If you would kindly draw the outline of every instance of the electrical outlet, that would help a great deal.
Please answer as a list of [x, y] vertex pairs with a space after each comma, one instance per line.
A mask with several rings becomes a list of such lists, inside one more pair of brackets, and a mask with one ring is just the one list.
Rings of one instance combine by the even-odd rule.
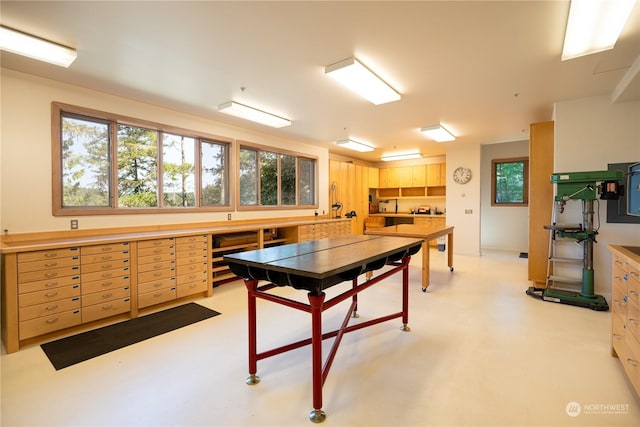
[[231, 220], [232, 218], [232, 216], [230, 212], [228, 215], [228, 220]]
[[77, 229], [78, 229], [79, 226], [78, 221], [77, 219], [73, 219], [71, 220], [70, 221], [70, 227], [72, 230]]
[[473, 210], [471, 209], [465, 209], [465, 214], [472, 214], [473, 212]]

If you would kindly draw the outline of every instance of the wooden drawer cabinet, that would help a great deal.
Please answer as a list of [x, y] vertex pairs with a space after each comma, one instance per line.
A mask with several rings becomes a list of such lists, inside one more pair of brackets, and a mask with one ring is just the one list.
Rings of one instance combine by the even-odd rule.
[[21, 340], [30, 338], [45, 333], [51, 332], [81, 323], [80, 306], [80, 254], [77, 247], [47, 251], [38, 251], [18, 254], [17, 259], [18, 316], [19, 336]]
[[172, 300], [177, 298], [176, 285], [176, 263], [175, 258], [176, 242], [176, 238], [165, 238], [138, 242], [138, 253], [137, 264], [138, 272], [137, 276], [138, 288], [138, 307], [142, 308]]
[[618, 357], [628, 377], [636, 392], [640, 397], [640, 302], [638, 298], [640, 291], [640, 283], [638, 279], [640, 270], [640, 257], [621, 246], [610, 245], [609, 249], [612, 253], [612, 327], [611, 338], [612, 354]]
[[177, 279], [177, 286], [176, 290], [178, 298], [206, 291], [208, 287], [208, 255], [209, 239], [207, 235], [202, 235], [198, 236], [193, 236], [181, 237], [176, 239], [176, 259], [177, 267], [176, 271]]
[[129, 242], [82, 247], [81, 252], [82, 278], [82, 321], [85, 323], [132, 311], [131, 310]]

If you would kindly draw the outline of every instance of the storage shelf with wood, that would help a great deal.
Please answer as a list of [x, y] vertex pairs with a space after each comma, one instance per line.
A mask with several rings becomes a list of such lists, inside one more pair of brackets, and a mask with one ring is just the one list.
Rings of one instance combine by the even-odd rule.
[[[336, 235], [351, 234], [351, 219], [308, 218], [284, 219], [260, 220], [87, 230], [78, 230], [4, 235], [0, 247], [2, 258], [2, 338], [8, 353], [17, 352], [22, 345], [41, 342], [71, 333], [84, 331], [181, 303], [187, 299], [212, 296], [213, 285], [236, 278], [222, 262], [222, 255], [228, 251], [241, 251]], [[236, 240], [220, 248], [214, 246], [225, 237], [244, 236], [244, 240]]]

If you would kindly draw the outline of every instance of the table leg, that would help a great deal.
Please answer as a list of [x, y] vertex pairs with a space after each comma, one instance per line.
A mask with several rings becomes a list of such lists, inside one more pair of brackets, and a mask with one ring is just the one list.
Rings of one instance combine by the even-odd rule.
[[447, 245], [448, 251], [448, 265], [450, 269], [451, 273], [454, 269], [453, 264], [453, 234], [452, 232], [447, 235], [448, 237]]
[[[357, 312], [358, 307], [357, 302], [357, 293], [355, 293], [352, 298], [353, 304], [352, 318], [359, 318], [359, 314]], [[358, 284], [358, 278], [356, 277], [352, 282], [352, 287], [353, 289], [357, 288]], [[370, 273], [372, 272], [367, 272]]]
[[404, 258], [402, 262], [404, 267], [402, 273], [403, 277], [402, 292], [402, 318], [403, 326], [400, 328], [404, 331], [409, 331], [411, 330], [408, 324], [408, 306], [409, 284], [409, 268], [410, 256]]
[[426, 292], [427, 288], [429, 285], [429, 241], [424, 240], [421, 247], [422, 251], [422, 292]]
[[246, 384], [253, 385], [260, 383], [260, 378], [256, 375], [257, 371], [257, 342], [256, 301], [257, 299], [255, 293], [259, 280], [245, 279], [245, 285], [248, 291], [248, 331], [249, 375], [246, 379]]
[[309, 293], [308, 297], [311, 309], [312, 325], [312, 335], [311, 339], [312, 351], [312, 374], [313, 408], [309, 415], [310, 420], [315, 423], [321, 423], [326, 419], [326, 415], [322, 408], [322, 390], [323, 386], [322, 357], [322, 312], [325, 294], [315, 295]]

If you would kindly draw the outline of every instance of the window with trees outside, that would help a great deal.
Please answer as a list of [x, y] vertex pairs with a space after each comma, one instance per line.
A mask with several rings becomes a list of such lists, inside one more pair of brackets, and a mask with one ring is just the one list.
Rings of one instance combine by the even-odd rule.
[[66, 110], [59, 104], [54, 104], [54, 142], [53, 169], [55, 178], [53, 184], [53, 210], [55, 215], [92, 214], [122, 214], [143, 210], [147, 213], [178, 209], [201, 210], [227, 210], [231, 207], [229, 177], [229, 141], [221, 141], [191, 132], [142, 122], [138, 124], [136, 120], [77, 108]]
[[239, 207], [270, 207], [274, 208], [313, 207], [317, 206], [316, 197], [316, 159], [305, 157], [292, 153], [277, 151], [272, 148], [260, 147], [248, 145], [241, 145], [239, 149]]
[[492, 160], [492, 206], [528, 206], [528, 157], [504, 159], [496, 159]]

